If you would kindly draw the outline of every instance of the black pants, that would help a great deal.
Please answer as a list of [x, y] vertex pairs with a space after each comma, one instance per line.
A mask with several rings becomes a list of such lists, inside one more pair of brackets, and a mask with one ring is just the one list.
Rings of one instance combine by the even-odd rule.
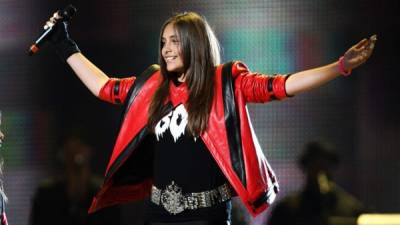
[[152, 222], [144, 223], [147, 225], [230, 225], [230, 222], [228, 221], [187, 221], [185, 222]]

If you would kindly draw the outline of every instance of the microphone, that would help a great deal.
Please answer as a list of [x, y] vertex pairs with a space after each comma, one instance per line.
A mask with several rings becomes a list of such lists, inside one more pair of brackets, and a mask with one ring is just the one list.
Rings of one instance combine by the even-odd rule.
[[56, 13], [62, 18], [57, 20], [56, 21], [53, 26], [46, 28], [42, 34], [29, 49], [28, 55], [31, 56], [36, 53], [40, 50], [40, 46], [47, 41], [50, 35], [52, 34], [57, 23], [61, 22], [68, 21], [73, 17], [77, 10], [73, 5], [68, 5], [64, 10], [60, 10]]

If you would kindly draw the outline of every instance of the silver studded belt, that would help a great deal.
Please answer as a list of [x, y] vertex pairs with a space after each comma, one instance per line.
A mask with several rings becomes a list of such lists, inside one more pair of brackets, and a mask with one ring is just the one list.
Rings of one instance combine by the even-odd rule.
[[173, 180], [172, 183], [163, 190], [156, 187], [152, 185], [151, 197], [151, 201], [157, 205], [161, 205], [171, 214], [175, 215], [182, 212], [187, 209], [194, 210], [199, 208], [203, 208], [212, 206], [218, 203], [224, 202], [230, 199], [232, 196], [229, 186], [226, 183], [214, 189], [206, 191], [194, 193], [182, 193], [182, 190]]

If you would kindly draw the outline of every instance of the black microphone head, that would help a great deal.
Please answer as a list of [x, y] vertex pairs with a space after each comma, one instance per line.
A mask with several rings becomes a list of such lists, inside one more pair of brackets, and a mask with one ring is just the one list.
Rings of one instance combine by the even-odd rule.
[[65, 9], [59, 12], [59, 14], [63, 19], [63, 21], [69, 21], [77, 11], [77, 9], [72, 5], [68, 5]]

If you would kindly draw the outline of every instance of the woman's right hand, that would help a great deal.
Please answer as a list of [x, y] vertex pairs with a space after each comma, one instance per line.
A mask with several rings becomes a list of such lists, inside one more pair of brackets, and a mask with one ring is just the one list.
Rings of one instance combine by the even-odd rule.
[[45, 23], [44, 28], [46, 30], [51, 28], [55, 29], [54, 30], [50, 36], [50, 40], [53, 44], [57, 44], [63, 41], [70, 39], [70, 36], [68, 30], [69, 23], [66, 21], [62, 21], [62, 17], [60, 16], [58, 12], [55, 12], [52, 17], [50, 17], [48, 21]]
[[80, 51], [77, 45], [70, 37], [68, 30], [69, 22], [67, 21], [63, 21], [63, 19], [60, 15], [59, 12], [55, 12], [44, 25], [44, 29], [53, 29], [53, 30], [50, 36], [49, 40], [54, 46], [56, 50], [56, 52], [63, 61], [66, 61], [72, 54], [80, 52]]

